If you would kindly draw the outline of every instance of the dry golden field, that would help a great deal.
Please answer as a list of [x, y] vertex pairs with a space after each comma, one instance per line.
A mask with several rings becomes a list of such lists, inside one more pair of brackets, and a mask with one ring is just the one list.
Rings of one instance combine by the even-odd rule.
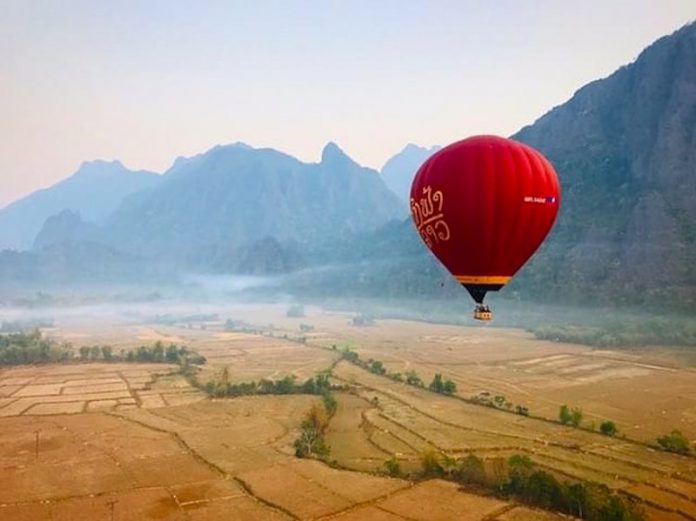
[[[446, 397], [389, 380], [341, 360], [333, 367], [333, 382], [350, 386], [350, 391], [337, 393], [338, 407], [326, 433], [337, 469], [317, 461], [294, 458], [293, 446], [303, 415], [318, 398], [298, 395], [208, 399], [167, 364], [109, 363], [76, 363], [0, 369], [0, 519], [193, 519], [439, 520], [546, 521], [560, 517], [500, 499], [482, 496], [439, 479], [416, 483], [377, 474], [386, 459], [395, 456], [405, 470], [416, 470], [425, 449], [459, 457], [472, 452], [487, 460], [527, 453], [539, 466], [564, 479], [585, 479], [605, 484], [641, 500], [650, 519], [680, 520], [696, 518], [696, 458], [668, 454], [639, 443], [676, 428], [696, 439], [696, 374], [669, 356], [669, 351], [611, 352], [536, 340], [524, 331], [489, 328], [472, 328], [389, 320], [367, 327], [351, 326], [350, 315], [306, 307], [305, 318], [286, 318], [286, 306], [244, 305], [216, 310], [221, 318], [201, 324], [163, 325], [142, 321], [60, 321], [46, 333], [75, 345], [111, 344], [117, 351], [160, 340], [190, 346], [209, 360], [199, 375], [203, 382], [227, 366], [232, 382], [280, 378], [293, 373], [300, 381], [336, 364], [342, 347], [349, 346], [365, 358], [381, 359], [390, 372], [415, 370], [427, 383], [436, 372], [456, 380], [461, 398], [486, 392], [529, 407], [533, 415], [555, 420], [560, 404], [583, 407], [586, 423], [613, 419], [627, 439], [613, 438]], [[247, 321], [261, 332], [255, 333], [223, 330], [225, 318]], [[314, 331], [300, 332], [300, 324], [312, 324]]]
[[491, 327], [464, 327], [395, 320], [379, 320], [374, 326], [358, 327], [351, 326], [348, 315], [329, 314], [309, 311], [306, 318], [294, 320], [314, 325], [316, 330], [311, 341], [326, 346], [348, 346], [357, 351], [362, 359], [372, 358], [383, 361], [389, 372], [415, 371], [428, 383], [437, 372], [456, 381], [460, 396], [471, 397], [485, 391], [493, 395], [504, 395], [511, 403], [527, 405], [534, 415], [556, 419], [561, 404], [583, 408], [586, 423], [599, 425], [603, 420], [610, 419], [617, 423], [619, 430], [631, 438], [650, 441], [674, 427], [696, 441], [696, 369], [681, 366], [677, 357], [670, 355], [668, 350], [613, 351], [538, 340], [526, 331]]
[[[190, 520], [391, 519], [445, 520], [450, 519], [493, 519], [521, 508], [514, 504], [457, 491], [453, 484], [437, 481], [416, 485], [400, 480], [335, 469], [317, 461], [294, 458], [291, 444], [298, 421], [315, 398], [303, 396], [274, 396], [201, 401], [185, 405], [149, 409], [137, 408], [121, 412], [15, 416], [0, 419], [0, 519], [16, 520], [73, 519], [135, 520], [154, 519]], [[410, 511], [425, 500], [434, 506], [419, 513]]]

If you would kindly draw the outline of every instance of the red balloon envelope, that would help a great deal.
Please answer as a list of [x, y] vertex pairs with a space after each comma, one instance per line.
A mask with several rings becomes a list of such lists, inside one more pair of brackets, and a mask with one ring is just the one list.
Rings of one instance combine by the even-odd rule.
[[452, 144], [433, 155], [419, 169], [413, 181], [410, 201], [413, 220], [423, 240], [433, 253], [461, 284], [467, 288], [476, 302], [481, 304], [487, 291], [496, 291], [506, 284], [538, 248], [549, 232], [556, 218], [560, 202], [560, 185], [553, 167], [543, 155], [527, 145], [508, 139], [492, 136], [476, 136]]

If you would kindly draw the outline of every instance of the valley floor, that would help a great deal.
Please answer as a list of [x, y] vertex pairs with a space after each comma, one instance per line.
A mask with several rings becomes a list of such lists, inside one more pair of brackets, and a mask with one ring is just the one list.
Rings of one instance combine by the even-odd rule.
[[[395, 455], [405, 471], [417, 470], [422, 451], [433, 450], [456, 457], [473, 453], [484, 459], [524, 454], [557, 477], [601, 482], [641, 502], [649, 519], [696, 519], [696, 458], [665, 453], [648, 447], [645, 442], [676, 427], [692, 438], [696, 435], [695, 373], [665, 357], [604, 351], [540, 341], [521, 331], [448, 326], [402, 321], [380, 321], [369, 327], [353, 327], [350, 316], [308, 308], [306, 318], [288, 318], [281, 306], [235, 306], [221, 311], [220, 316], [254, 324], [257, 332], [225, 331], [222, 319], [201, 324], [162, 325], [143, 321], [107, 325], [64, 320], [46, 334], [79, 345], [105, 343], [121, 348], [159, 340], [186, 344], [209, 359], [199, 377], [212, 379], [226, 366], [233, 381], [277, 379], [292, 373], [301, 380], [333, 365], [332, 380], [347, 390], [335, 394], [339, 405], [326, 434], [337, 469], [315, 460], [296, 459], [292, 445], [304, 414], [319, 398], [302, 395], [209, 399], [167, 364], [87, 363], [6, 368], [0, 372], [0, 519], [185, 519], [488, 520], [551, 520], [559, 516], [471, 491], [442, 480], [415, 482], [380, 475], [385, 460]], [[460, 396], [447, 397], [394, 381], [339, 359], [342, 347], [354, 349], [362, 359], [380, 359], [389, 372], [416, 371], [426, 384], [437, 371], [456, 381]], [[484, 392], [530, 408], [533, 418], [463, 401]], [[587, 429], [576, 429], [552, 421], [562, 403], [583, 408]], [[588, 427], [602, 419], [613, 419], [627, 439], [606, 437]]]

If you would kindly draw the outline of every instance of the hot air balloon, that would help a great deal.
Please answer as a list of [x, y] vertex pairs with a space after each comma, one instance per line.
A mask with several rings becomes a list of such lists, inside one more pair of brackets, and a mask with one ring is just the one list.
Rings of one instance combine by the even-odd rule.
[[528, 145], [496, 136], [475, 136], [449, 145], [433, 155], [419, 169], [412, 183], [410, 203], [413, 220], [422, 239], [434, 255], [467, 290], [476, 303], [474, 318], [489, 321], [493, 315], [483, 301], [487, 292], [500, 290], [526, 262], [541, 244], [554, 224], [560, 204], [560, 185], [553, 167], [543, 155]]

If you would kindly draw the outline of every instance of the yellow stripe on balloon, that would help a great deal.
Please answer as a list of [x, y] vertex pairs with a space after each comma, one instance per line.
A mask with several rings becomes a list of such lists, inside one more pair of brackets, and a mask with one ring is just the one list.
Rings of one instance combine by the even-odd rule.
[[481, 276], [457, 275], [454, 277], [462, 284], [470, 284], [495, 285], [506, 284], [512, 278], [509, 276], [487, 276], [489, 275]]

